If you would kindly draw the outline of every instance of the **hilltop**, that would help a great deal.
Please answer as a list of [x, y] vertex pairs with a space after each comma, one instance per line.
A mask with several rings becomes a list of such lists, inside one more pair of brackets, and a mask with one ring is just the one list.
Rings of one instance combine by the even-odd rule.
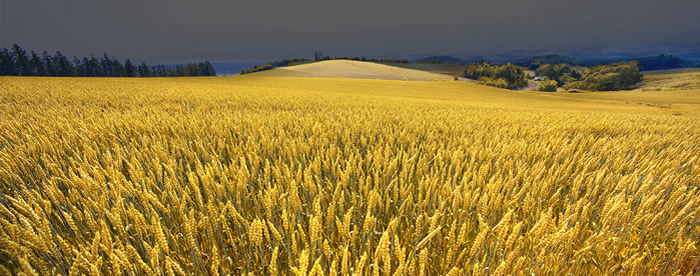
[[370, 62], [365, 62], [349, 60], [329, 60], [307, 64], [277, 68], [270, 70], [248, 74], [252, 76], [279, 77], [299, 77], [322, 78], [343, 78], [366, 79], [397, 80], [425, 81], [428, 80], [452, 80], [452, 76], [428, 72], [391, 66]]

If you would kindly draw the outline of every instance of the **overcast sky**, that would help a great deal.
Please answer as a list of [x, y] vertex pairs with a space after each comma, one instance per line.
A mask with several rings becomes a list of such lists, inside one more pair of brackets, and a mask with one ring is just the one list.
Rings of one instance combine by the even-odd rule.
[[174, 63], [207, 60], [218, 62], [255, 61], [297, 57], [311, 57], [315, 49], [333, 56], [397, 57], [432, 54], [490, 55], [515, 51], [566, 51], [578, 49], [616, 49], [675, 46], [700, 46], [700, 0], [492, 0], [488, 1], [450, 0], [371, 0], [338, 1], [334, 0], [262, 0], [256, 1], [202, 0], [0, 0], [0, 47], [9, 48], [15, 43], [29, 50], [61, 51], [66, 55], [101, 56], [104, 51], [113, 56], [151, 63]]

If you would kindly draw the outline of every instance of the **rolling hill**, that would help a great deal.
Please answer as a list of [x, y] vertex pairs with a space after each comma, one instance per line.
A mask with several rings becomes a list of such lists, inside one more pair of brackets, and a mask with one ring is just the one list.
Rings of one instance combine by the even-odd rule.
[[457, 75], [462, 75], [466, 69], [466, 65], [462, 64], [454, 64], [444, 63], [440, 64], [436, 63], [409, 63], [387, 62], [383, 62], [380, 64], [408, 69], [418, 70], [423, 71], [442, 74]]
[[398, 80], [423, 81], [442, 80], [451, 80], [453, 77], [441, 74], [433, 73], [410, 69], [396, 67], [369, 62], [354, 61], [348, 60], [330, 60], [313, 63], [279, 68], [271, 70], [249, 74], [249, 76], [282, 77], [299, 77], [322, 78], [342, 78], [365, 79]]

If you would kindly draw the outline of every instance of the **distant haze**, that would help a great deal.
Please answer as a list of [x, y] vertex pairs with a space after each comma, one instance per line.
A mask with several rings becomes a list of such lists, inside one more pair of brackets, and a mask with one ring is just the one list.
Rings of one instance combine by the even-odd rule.
[[205, 1], [157, 0], [137, 1], [131, 0], [109, 1], [81, 0], [0, 0], [0, 47], [7, 48], [16, 43], [29, 50], [61, 51], [67, 56], [101, 56], [104, 51], [113, 56], [151, 63], [176, 63], [206, 60], [217, 62], [240, 62], [311, 56], [316, 49], [332, 56], [399, 57], [436, 54], [447, 54], [461, 57], [498, 54], [516, 51], [553, 52], [585, 50], [664, 49], [700, 46], [700, 0], [593, 0], [585, 1], [563, 0], [426, 1], [406, 0], [369, 1], [365, 0], [348, 1], [318, 0], [283, 1]]

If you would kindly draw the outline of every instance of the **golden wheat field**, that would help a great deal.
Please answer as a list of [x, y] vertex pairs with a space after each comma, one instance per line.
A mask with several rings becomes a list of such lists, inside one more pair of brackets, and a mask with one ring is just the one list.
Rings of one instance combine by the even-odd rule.
[[0, 274], [57, 275], [103, 274], [124, 275], [553, 275], [694, 275], [700, 268], [700, 90], [682, 91], [564, 94], [510, 91], [453, 81], [416, 82], [346, 79], [240, 77], [123, 79], [2, 77], [0, 88]]

